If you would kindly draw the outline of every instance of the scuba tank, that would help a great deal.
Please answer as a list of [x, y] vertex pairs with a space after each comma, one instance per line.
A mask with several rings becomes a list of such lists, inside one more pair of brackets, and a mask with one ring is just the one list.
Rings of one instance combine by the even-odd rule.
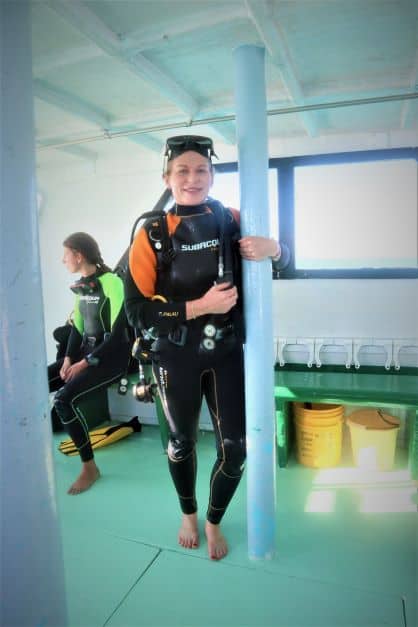
[[[157, 390], [157, 385], [145, 377], [144, 365], [150, 364], [150, 354], [153, 338], [145, 331], [135, 329], [129, 326], [129, 331], [132, 343], [132, 349], [131, 353], [132, 357], [137, 363], [138, 376], [139, 380], [133, 387], [133, 394], [136, 400], [143, 402], [154, 402], [154, 398]], [[141, 221], [154, 218], [158, 219], [162, 229], [167, 229], [166, 225], [164, 208], [171, 198], [171, 191], [166, 188], [151, 211], [146, 212], [140, 215], [134, 222], [131, 232], [129, 245], [117, 263], [113, 271], [123, 280], [127, 270], [129, 262], [129, 251], [135, 236], [138, 225]], [[128, 379], [124, 377], [119, 386], [119, 394], [126, 394], [127, 390]], [[168, 231], [164, 240], [169, 248]]]

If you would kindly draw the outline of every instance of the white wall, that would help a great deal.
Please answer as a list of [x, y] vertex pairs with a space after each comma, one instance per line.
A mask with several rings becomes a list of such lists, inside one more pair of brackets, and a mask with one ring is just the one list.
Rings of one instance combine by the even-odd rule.
[[[54, 358], [55, 350], [52, 332], [55, 327], [63, 323], [72, 309], [73, 296], [68, 287], [74, 278], [69, 275], [61, 262], [63, 239], [73, 231], [82, 230], [89, 232], [98, 240], [105, 262], [114, 266], [128, 245], [132, 224], [139, 214], [152, 208], [164, 189], [161, 179], [161, 156], [146, 150], [144, 159], [108, 159], [94, 163], [60, 155], [47, 166], [43, 165], [38, 169], [38, 186], [44, 195], [40, 213], [40, 232], [47, 347], [49, 362]], [[329, 337], [356, 337], [393, 338], [418, 337], [418, 280], [350, 280], [308, 280], [278, 281], [274, 282], [275, 324], [274, 332], [276, 336]], [[320, 148], [324, 152], [326, 147], [322, 141]]]
[[164, 189], [161, 179], [161, 159], [150, 153], [147, 161], [103, 162], [97, 164], [80, 162], [72, 159], [67, 162], [60, 160], [46, 168], [38, 169], [38, 187], [42, 193], [42, 201], [40, 209], [40, 240], [47, 349], [48, 361], [53, 361], [55, 354], [55, 344], [51, 334], [54, 328], [64, 323], [73, 308], [74, 296], [69, 287], [76, 277], [70, 275], [62, 263], [63, 248], [62, 241], [71, 233], [77, 231], [87, 231], [98, 241], [104, 260], [110, 267], [114, 267], [128, 246], [133, 223], [140, 214], [152, 208]]
[[274, 331], [277, 336], [376, 338], [418, 338], [418, 280], [412, 279], [384, 280], [360, 279], [312, 279], [303, 280], [275, 281], [273, 286], [274, 294]]
[[310, 279], [312, 280], [277, 281], [273, 283], [274, 321], [274, 333], [276, 344], [276, 362], [281, 364], [288, 363], [301, 363], [309, 365], [334, 364], [350, 366], [371, 365], [384, 366], [388, 369], [407, 366], [418, 367], [418, 280], [369, 280], [328, 280]]

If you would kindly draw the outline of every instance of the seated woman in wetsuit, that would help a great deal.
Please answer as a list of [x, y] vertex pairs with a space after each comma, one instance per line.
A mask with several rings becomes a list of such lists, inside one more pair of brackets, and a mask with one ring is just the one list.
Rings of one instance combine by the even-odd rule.
[[88, 431], [88, 425], [78, 405], [81, 398], [94, 390], [108, 386], [121, 377], [126, 371], [130, 355], [130, 345], [123, 302], [124, 297], [123, 282], [104, 263], [97, 242], [87, 233], [77, 232], [66, 238], [63, 243], [64, 250], [63, 261], [70, 273], [78, 273], [82, 276], [70, 288], [76, 294], [72, 326], [64, 358], [57, 363], [57, 373], [62, 383], [54, 398], [54, 408], [62, 423], [78, 450], [82, 463], [81, 473], [68, 490], [68, 494], [77, 494], [88, 489], [100, 476], [99, 470], [95, 462]]
[[222, 559], [227, 553], [227, 543], [220, 529], [220, 522], [241, 478], [245, 457], [245, 431], [242, 317], [240, 277], [241, 258], [254, 261], [280, 257], [281, 251], [277, 240], [261, 237], [239, 237], [239, 212], [224, 208], [220, 203], [208, 199], [208, 193], [213, 181], [212, 157], [214, 153], [212, 139], [198, 136], [183, 136], [167, 139], [164, 179], [174, 198], [174, 205], [163, 218], [170, 242], [168, 251], [164, 238], [164, 223], [150, 218], [139, 231], [131, 247], [129, 265], [125, 280], [125, 305], [129, 321], [133, 327], [152, 331], [156, 339], [152, 352], [154, 377], [157, 382], [169, 429], [168, 462], [171, 475], [177, 492], [182, 515], [178, 541], [185, 548], [197, 548], [199, 541], [196, 495], [196, 442], [202, 399], [205, 395], [214, 427], [217, 453], [210, 480], [209, 503], [206, 516], [205, 531], [210, 559]]

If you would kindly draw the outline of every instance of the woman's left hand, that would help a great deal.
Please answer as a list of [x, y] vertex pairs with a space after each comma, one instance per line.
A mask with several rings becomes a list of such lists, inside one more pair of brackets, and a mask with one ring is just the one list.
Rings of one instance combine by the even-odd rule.
[[280, 255], [280, 247], [277, 241], [272, 238], [269, 238], [257, 236], [249, 236], [239, 239], [240, 253], [243, 259], [254, 261], [259, 261], [267, 258], [268, 257], [276, 257]]
[[80, 361], [75, 363], [68, 368], [66, 375], [66, 381], [68, 381], [72, 379], [78, 375], [88, 367], [88, 365], [85, 359], [83, 359]]

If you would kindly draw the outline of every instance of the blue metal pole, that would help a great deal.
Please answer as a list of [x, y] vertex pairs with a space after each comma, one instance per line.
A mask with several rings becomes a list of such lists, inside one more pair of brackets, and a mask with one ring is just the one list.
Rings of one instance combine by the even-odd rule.
[[[275, 510], [276, 500], [275, 471], [276, 467], [274, 421], [274, 360], [273, 341], [271, 260], [259, 262], [244, 261], [243, 275], [244, 305], [246, 324], [245, 365], [247, 450], [247, 503], [248, 549], [250, 559], [268, 559], [273, 557], [275, 549]], [[267, 116], [265, 83], [264, 48], [245, 44], [235, 50], [235, 89], [238, 156], [240, 183], [241, 235], [269, 236]]]
[[0, 624], [9, 627], [63, 627], [67, 624], [62, 553], [55, 494], [45, 346], [35, 187], [30, 5], [29, 0], [1, 0], [0, 5], [0, 74], [1, 78], [0, 141], [1, 275], [1, 344], [0, 493], [1, 497], [0, 596]]

